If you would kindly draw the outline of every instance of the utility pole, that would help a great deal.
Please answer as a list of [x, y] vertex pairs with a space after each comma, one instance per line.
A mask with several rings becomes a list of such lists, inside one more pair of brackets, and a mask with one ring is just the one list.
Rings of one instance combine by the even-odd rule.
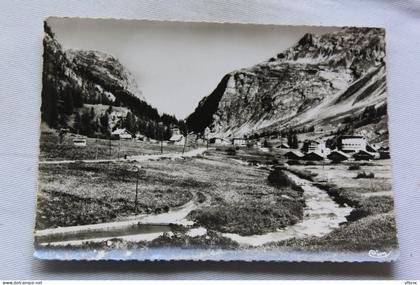
[[138, 210], [138, 186], [139, 172], [140, 170], [138, 166], [135, 166], [137, 170], [136, 173], [136, 184], [135, 201], [134, 206], [135, 210], [135, 214], [137, 214]]
[[206, 127], [204, 131], [204, 138], [206, 141], [206, 147], [208, 150], [209, 144], [209, 137], [210, 131], [209, 127]]
[[98, 158], [98, 136], [96, 133], [95, 138], [95, 143], [96, 149], [95, 160], [99, 159]]
[[119, 159], [119, 155], [121, 146], [121, 137], [118, 141], [118, 146], [117, 159]]

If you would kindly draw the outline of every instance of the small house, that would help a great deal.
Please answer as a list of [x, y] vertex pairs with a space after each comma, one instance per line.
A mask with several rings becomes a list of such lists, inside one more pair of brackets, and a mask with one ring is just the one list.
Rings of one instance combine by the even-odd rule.
[[376, 153], [369, 152], [365, 150], [361, 150], [359, 151], [353, 155], [353, 158], [358, 161], [363, 160], [371, 160], [375, 158], [376, 157]]
[[344, 152], [357, 152], [362, 150], [366, 150], [367, 143], [366, 139], [362, 136], [352, 135], [354, 136], [348, 135], [346, 136], [342, 136], [340, 142], [340, 150]]
[[179, 145], [184, 145], [185, 143], [185, 137], [183, 135], [179, 134], [173, 134], [169, 140], [168, 144]]
[[298, 160], [303, 158], [304, 156], [305, 155], [301, 152], [297, 150], [293, 150], [288, 152], [284, 155], [287, 159], [294, 160]]
[[321, 154], [317, 152], [310, 152], [303, 156], [305, 157], [301, 158], [304, 160], [316, 161], [319, 161], [324, 159], [324, 156]]
[[341, 162], [349, 159], [350, 157], [349, 155], [341, 151], [335, 150], [328, 155], [327, 154], [327, 158], [334, 162]]
[[247, 139], [243, 138], [233, 138], [232, 143], [233, 141], [233, 145], [238, 146], [246, 146], [247, 144]]
[[132, 134], [125, 129], [117, 129], [110, 133], [114, 136], [118, 137], [118, 139], [127, 140], [131, 140], [132, 138]]
[[174, 127], [172, 128], [171, 129], [172, 135], [181, 135], [181, 132], [179, 128], [178, 127]]
[[324, 141], [320, 142], [318, 141], [312, 140], [308, 142], [308, 147], [307, 151], [308, 153], [313, 152], [320, 154], [325, 157], [326, 156], [330, 154], [331, 152], [330, 148], [327, 147], [325, 142]]

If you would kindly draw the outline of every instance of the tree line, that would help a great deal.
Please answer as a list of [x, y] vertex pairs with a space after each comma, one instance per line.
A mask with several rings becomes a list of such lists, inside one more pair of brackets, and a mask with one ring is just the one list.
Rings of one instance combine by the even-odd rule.
[[94, 108], [86, 109], [81, 112], [76, 111], [74, 115], [74, 121], [73, 128], [81, 134], [92, 137], [110, 138], [114, 129], [125, 129], [133, 135], [139, 133], [147, 137], [158, 140], [160, 139], [167, 140], [172, 136], [171, 125], [165, 124], [161, 122], [147, 121], [138, 118], [130, 111], [128, 111], [125, 117], [118, 119], [115, 125], [111, 126], [111, 116], [114, 116], [113, 107], [109, 105], [108, 109], [100, 114], [96, 114]]

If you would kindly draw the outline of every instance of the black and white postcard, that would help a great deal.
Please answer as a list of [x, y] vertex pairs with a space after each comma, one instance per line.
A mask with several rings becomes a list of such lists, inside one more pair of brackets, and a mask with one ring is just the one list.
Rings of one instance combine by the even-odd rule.
[[372, 27], [320, 27], [191, 22], [66, 18], [48, 18], [44, 23], [42, 89], [38, 188], [35, 230], [35, 256], [44, 259], [182, 260], [307, 261], [392, 261], [398, 257], [398, 241], [394, 214], [387, 106], [385, 29]]

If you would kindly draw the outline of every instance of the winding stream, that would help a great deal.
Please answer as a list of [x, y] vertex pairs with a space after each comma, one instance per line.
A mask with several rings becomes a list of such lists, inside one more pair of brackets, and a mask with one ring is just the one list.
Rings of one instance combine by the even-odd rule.
[[309, 181], [300, 178], [289, 172], [285, 172], [295, 183], [303, 188], [306, 206], [304, 209], [304, 216], [302, 221], [298, 223], [276, 231], [260, 235], [242, 236], [237, 234], [225, 233], [223, 235], [243, 245], [261, 246], [266, 243], [272, 242], [276, 242], [293, 238], [303, 238], [311, 236], [322, 236], [339, 227], [341, 223], [346, 222], [346, 216], [349, 215], [353, 208], [349, 207], [341, 207], [336, 203], [332, 199], [326, 192], [313, 185]]

